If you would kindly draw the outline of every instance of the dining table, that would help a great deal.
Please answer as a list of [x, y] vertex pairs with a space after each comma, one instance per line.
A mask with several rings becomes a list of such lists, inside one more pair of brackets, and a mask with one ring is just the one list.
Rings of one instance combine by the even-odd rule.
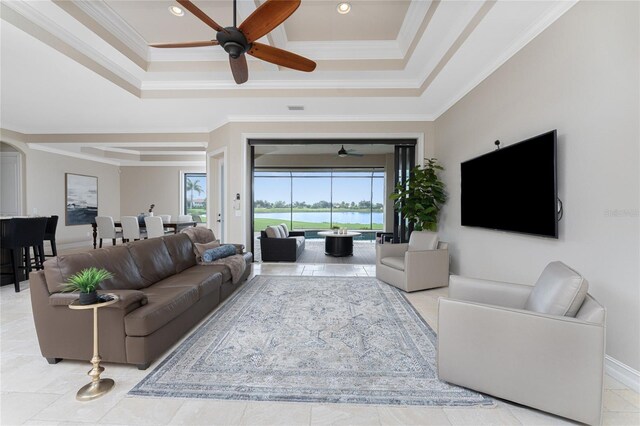
[[[198, 223], [194, 221], [184, 221], [182, 222], [163, 222], [163, 226], [164, 228], [173, 230], [174, 234], [176, 234], [182, 229], [188, 227], [195, 227]], [[96, 249], [97, 247], [97, 242], [98, 230], [96, 222], [92, 223], [93, 235], [93, 248]], [[115, 220], [114, 225], [117, 228], [121, 228], [122, 226], [121, 222]], [[140, 223], [140, 230], [146, 229], [146, 225], [144, 223]]]

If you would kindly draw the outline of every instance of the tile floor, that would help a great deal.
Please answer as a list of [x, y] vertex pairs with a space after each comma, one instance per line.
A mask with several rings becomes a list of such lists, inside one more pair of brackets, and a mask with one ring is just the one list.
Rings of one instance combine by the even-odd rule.
[[[494, 408], [442, 408], [298, 403], [255, 402], [126, 397], [127, 392], [140, 380], [154, 368], [157, 362], [146, 371], [139, 371], [133, 366], [106, 364], [104, 376], [115, 379], [116, 387], [107, 395], [94, 401], [81, 403], [75, 400], [75, 392], [88, 381], [89, 362], [64, 361], [56, 365], [48, 365], [40, 355], [31, 313], [28, 285], [25, 281], [22, 292], [15, 294], [11, 285], [0, 288], [0, 425], [69, 425], [78, 424], [159, 425], [165, 424], [186, 425], [308, 425], [312, 424], [351, 425], [540, 425], [572, 424], [566, 420], [500, 400]], [[604, 425], [640, 425], [640, 396], [607, 376], [604, 403]], [[254, 264], [253, 274], [278, 275], [368, 276], [375, 275], [375, 265], [350, 265]], [[447, 288], [412, 293], [407, 297], [430, 325], [437, 330], [437, 298], [447, 294]]]

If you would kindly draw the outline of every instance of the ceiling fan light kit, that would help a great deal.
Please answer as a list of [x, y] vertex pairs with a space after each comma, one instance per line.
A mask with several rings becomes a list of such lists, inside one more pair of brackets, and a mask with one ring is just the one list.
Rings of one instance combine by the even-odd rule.
[[[176, 48], [210, 46], [220, 45], [229, 55], [230, 65], [233, 76], [237, 84], [242, 84], [248, 80], [248, 69], [245, 53], [265, 61], [284, 67], [306, 72], [311, 72], [316, 68], [316, 62], [290, 52], [264, 44], [255, 41], [267, 34], [287, 19], [300, 6], [300, 0], [268, 0], [258, 7], [240, 26], [236, 26], [237, 13], [236, 0], [233, 0], [233, 26], [224, 28], [217, 23], [196, 6], [189, 0], [177, 0], [178, 3], [207, 25], [216, 31], [216, 40], [153, 44], [149, 46], [159, 48]], [[168, 9], [175, 15], [176, 10], [183, 12], [178, 6], [172, 6]]]

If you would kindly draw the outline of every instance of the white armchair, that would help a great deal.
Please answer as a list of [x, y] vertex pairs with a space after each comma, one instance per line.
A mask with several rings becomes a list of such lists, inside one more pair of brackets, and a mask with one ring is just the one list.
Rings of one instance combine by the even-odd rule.
[[376, 244], [376, 277], [381, 280], [406, 292], [410, 292], [438, 287], [447, 286], [449, 281], [449, 261], [448, 244], [444, 242], [438, 242], [437, 236], [434, 232], [414, 231], [410, 237], [409, 243], [395, 244]]
[[588, 424], [599, 424], [601, 420], [605, 347], [605, 309], [586, 292], [588, 285], [582, 276], [559, 261], [549, 264], [534, 287], [524, 285], [450, 276], [449, 298], [440, 298], [438, 317], [438, 376], [442, 380]]

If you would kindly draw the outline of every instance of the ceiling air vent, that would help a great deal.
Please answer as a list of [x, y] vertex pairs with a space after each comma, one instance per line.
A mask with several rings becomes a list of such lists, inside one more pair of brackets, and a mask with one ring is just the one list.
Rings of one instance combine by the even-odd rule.
[[304, 106], [300, 105], [291, 105], [287, 106], [288, 110], [293, 111], [302, 111], [304, 110]]

